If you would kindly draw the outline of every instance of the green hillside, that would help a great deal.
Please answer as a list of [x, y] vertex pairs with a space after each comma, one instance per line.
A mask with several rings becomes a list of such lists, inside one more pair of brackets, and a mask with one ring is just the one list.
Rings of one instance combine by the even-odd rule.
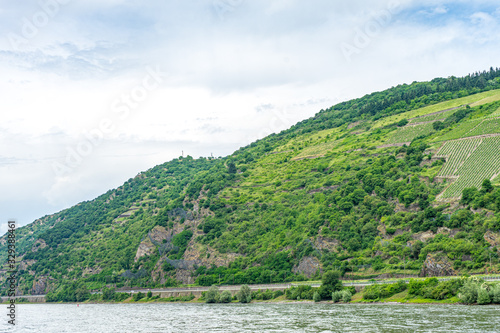
[[[92, 200], [38, 220], [18, 231], [18, 246], [22, 261], [19, 266], [21, 294], [49, 294], [49, 300], [85, 300], [91, 290], [107, 287], [154, 287], [193, 284], [201, 285], [280, 282], [317, 278], [322, 271], [337, 269], [346, 277], [368, 278], [422, 273], [428, 258], [439, 257], [448, 273], [475, 273], [491, 269], [499, 271], [500, 221], [500, 189], [491, 184], [497, 184], [500, 172], [500, 129], [497, 116], [500, 105], [500, 68], [459, 78], [442, 78], [395, 87], [336, 105], [277, 134], [273, 134], [220, 159], [180, 157], [141, 173], [120, 186]], [[6, 236], [0, 240], [0, 260], [6, 262]]]

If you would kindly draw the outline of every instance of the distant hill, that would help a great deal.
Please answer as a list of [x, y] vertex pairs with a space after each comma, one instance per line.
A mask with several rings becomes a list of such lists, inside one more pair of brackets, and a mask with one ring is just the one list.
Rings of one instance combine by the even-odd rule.
[[[324, 271], [335, 269], [350, 277], [398, 276], [431, 271], [429, 258], [440, 257], [447, 274], [483, 272], [491, 267], [499, 271], [500, 219], [500, 190], [497, 186], [500, 172], [500, 69], [492, 69], [460, 78], [441, 78], [399, 86], [336, 105], [277, 134], [273, 134], [220, 159], [180, 157], [139, 174], [122, 185], [92, 200], [38, 220], [18, 230], [20, 294], [49, 294], [49, 300], [84, 300], [90, 291], [107, 287], [155, 287], [194, 283], [199, 285], [278, 282], [316, 278]], [[0, 238], [0, 259], [6, 263], [6, 236]]]

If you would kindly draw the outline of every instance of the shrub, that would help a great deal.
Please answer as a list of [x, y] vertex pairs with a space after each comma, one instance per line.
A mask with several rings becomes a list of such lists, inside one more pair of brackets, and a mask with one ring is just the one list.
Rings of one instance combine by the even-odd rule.
[[[315, 290], [311, 286], [305, 285], [301, 285], [303, 286], [293, 287], [286, 290], [286, 298], [291, 300], [302, 299], [313, 299], [313, 295]], [[318, 292], [320, 295], [321, 298], [321, 294], [318, 289]]]
[[408, 286], [409, 295], [418, 295], [426, 298], [440, 300], [452, 297], [456, 295], [463, 284], [463, 279], [454, 279], [447, 281], [440, 282], [435, 278], [428, 278], [424, 280], [419, 280], [411, 279]]
[[205, 302], [208, 303], [217, 303], [219, 300], [219, 290], [217, 286], [211, 286], [208, 290], [205, 295]]
[[345, 303], [347, 303], [351, 301], [352, 297], [352, 296], [351, 292], [347, 290], [344, 290], [339, 293], [341, 293], [342, 301]]
[[147, 298], [151, 298], [152, 296], [152, 292], [150, 291], [148, 291], [147, 296]]
[[336, 291], [332, 293], [332, 301], [335, 302], [339, 302], [342, 297], [341, 291]]
[[492, 302], [498, 304], [500, 304], [500, 284], [495, 284], [491, 289], [493, 293]]
[[227, 291], [223, 291], [220, 295], [219, 300], [220, 303], [230, 303], [232, 300], [232, 296], [230, 291], [226, 290]]
[[407, 285], [403, 281], [399, 281], [398, 283], [391, 284], [373, 285], [365, 287], [363, 291], [363, 299], [370, 300], [375, 300], [392, 296], [403, 291], [407, 289]]
[[430, 292], [429, 296], [426, 292], [426, 297], [434, 299], [440, 300], [452, 297], [457, 294], [459, 289], [462, 285], [462, 281], [459, 279], [452, 279], [452, 280], [440, 282]]
[[409, 121], [407, 119], [404, 119], [400, 120], [397, 124], [398, 127], [403, 127], [408, 124]]
[[133, 300], [137, 302], [138, 301], [143, 298], [144, 298], [144, 294], [141, 292], [137, 292], [139, 293], [135, 293], [133, 296]]
[[408, 293], [411, 295], [417, 295], [424, 296], [425, 293], [433, 288], [438, 285], [439, 282], [437, 278], [433, 277], [434, 278], [426, 278], [425, 280], [421, 280], [411, 279], [408, 285]]
[[464, 303], [467, 304], [471, 304], [476, 303], [478, 295], [478, 285], [473, 281], [469, 280], [468, 279], [460, 289], [460, 293], [458, 295], [459, 299]]
[[269, 300], [273, 298], [273, 292], [271, 290], [267, 289], [264, 293], [263, 291], [261, 295], [262, 300]]
[[252, 298], [251, 297], [251, 290], [249, 286], [247, 285], [242, 285], [238, 293], [237, 294], [237, 298], [240, 303], [250, 303]]
[[354, 286], [350, 286], [348, 287], [344, 287], [344, 290], [346, 290], [350, 292], [352, 294], [350, 295], [354, 295], [356, 292], [356, 288]]
[[368, 300], [375, 300], [379, 298], [380, 294], [381, 293], [377, 290], [379, 289], [378, 287], [380, 286], [368, 286], [364, 288], [363, 293], [363, 299]]
[[116, 302], [120, 302], [125, 300], [129, 298], [130, 296], [129, 294], [125, 293], [115, 293], [114, 298], [114, 299]]
[[113, 288], [108, 288], [104, 287], [102, 290], [102, 299], [105, 300], [113, 300], [115, 297], [115, 289]]
[[491, 302], [488, 291], [486, 288], [480, 287], [478, 290], [477, 303], [481, 305], [487, 304], [491, 303]]
[[313, 295], [313, 298], [314, 302], [319, 302], [321, 299], [320, 295], [316, 290]]

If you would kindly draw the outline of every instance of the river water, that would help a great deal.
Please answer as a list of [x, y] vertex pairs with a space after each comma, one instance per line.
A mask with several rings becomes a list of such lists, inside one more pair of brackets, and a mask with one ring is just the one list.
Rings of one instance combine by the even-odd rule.
[[14, 328], [7, 324], [5, 308], [0, 327], [1, 332], [71, 333], [88, 332], [94, 333], [107, 332], [258, 332], [500, 332], [500, 306], [421, 305], [382, 304], [364, 305], [299, 304], [257, 304], [237, 304], [109, 304], [103, 305], [85, 304], [22, 304], [17, 306], [17, 324]]

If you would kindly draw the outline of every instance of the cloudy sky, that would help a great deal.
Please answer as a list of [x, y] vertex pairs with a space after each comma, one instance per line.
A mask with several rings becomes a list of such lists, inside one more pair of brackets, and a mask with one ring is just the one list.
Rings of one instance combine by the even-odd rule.
[[336, 103], [399, 84], [473, 72], [499, 66], [499, 33], [500, 5], [498, 1], [354, 0], [142, 0], [58, 0], [22, 1], [0, 0], [0, 232], [5, 232], [7, 219], [15, 218], [22, 226], [44, 215], [53, 213], [116, 187], [139, 172], [184, 154], [194, 156], [226, 156], [236, 149], [273, 132], [278, 132]]

